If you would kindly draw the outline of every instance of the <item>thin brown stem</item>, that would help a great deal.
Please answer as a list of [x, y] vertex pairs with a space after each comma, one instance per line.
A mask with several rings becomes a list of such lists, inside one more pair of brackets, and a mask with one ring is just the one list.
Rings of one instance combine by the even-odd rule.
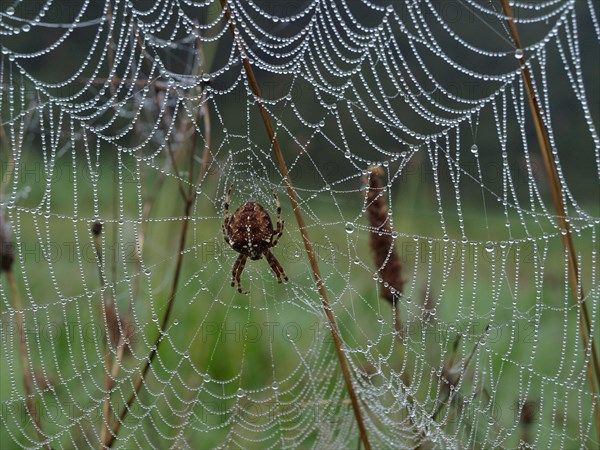
[[189, 222], [189, 215], [192, 205], [192, 201], [186, 201], [182, 229], [180, 235], [175, 272], [169, 297], [166, 309], [161, 321], [159, 333], [152, 348], [145, 364], [134, 386], [134, 391], [129, 398], [107, 440], [104, 444], [107, 447], [111, 447], [124, 420], [128, 413], [131, 406], [136, 399], [154, 358], [158, 352], [162, 339], [162, 330], [166, 329], [174, 303], [183, 261], [184, 250]]
[[[552, 154], [548, 133], [533, 86], [531, 76], [524, 57], [520, 57], [519, 62], [540, 148], [543, 158], [545, 171], [548, 178], [549, 184], [559, 226], [565, 233], [561, 233], [563, 246], [568, 255], [568, 274], [573, 295], [576, 306], [580, 308], [579, 321], [580, 329], [585, 355], [591, 350], [591, 359], [587, 365], [588, 382], [590, 386], [598, 439], [600, 442], [600, 411], [596, 394], [595, 382], [600, 388], [600, 365], [596, 348], [591, 331], [591, 324], [584, 293], [581, 283], [576, 254], [570, 229], [560, 188], [560, 183], [556, 166]], [[507, 0], [501, 0], [504, 14], [507, 18], [510, 32], [516, 48], [522, 50], [522, 44], [518, 30], [514, 20], [512, 8]], [[597, 381], [594, 381], [594, 372]]]
[[[165, 330], [167, 326], [177, 292], [178, 285], [183, 261], [185, 245], [189, 224], [191, 210], [195, 200], [195, 194], [197, 187], [189, 183], [187, 195], [184, 195], [185, 206], [178, 248], [178, 252], [174, 276], [168, 300], [167, 306], [161, 321], [160, 330]], [[128, 399], [126, 404], [121, 412], [117, 421], [104, 442], [104, 446], [109, 448], [113, 445], [122, 424], [129, 411], [131, 406], [137, 398], [146, 376], [162, 342], [162, 334], [159, 333], [146, 362], [134, 386], [134, 391]], [[210, 148], [210, 130], [205, 128], [205, 148]], [[206, 173], [208, 160], [204, 158], [201, 163], [200, 172], [202, 174]], [[191, 156], [190, 161], [192, 165], [189, 169], [189, 174], [193, 173], [194, 158]], [[193, 155], [195, 151], [195, 145], [191, 145], [190, 151]], [[205, 119], [204, 126], [210, 126], [210, 121]], [[205, 115], [209, 110], [205, 109]], [[198, 183], [202, 180], [199, 178]]]
[[49, 443], [47, 442], [48, 436], [44, 433], [40, 417], [35, 407], [33, 390], [32, 385], [33, 379], [29, 367], [29, 363], [27, 355], [26, 341], [22, 308], [19, 293], [12, 270], [7, 270], [6, 275], [7, 281], [12, 300], [13, 306], [15, 310], [15, 317], [18, 334], [19, 353], [22, 369], [22, 375], [26, 401], [26, 406], [40, 440], [46, 449], [51, 450]]
[[[337, 355], [345, 382], [348, 391], [359, 430], [360, 436], [366, 450], [370, 450], [370, 446], [367, 433], [358, 398], [352, 383], [350, 371], [346, 357], [342, 349], [342, 344], [335, 316], [329, 304], [326, 288], [320, 272], [312, 242], [309, 236], [285, 161], [268, 114], [263, 104], [258, 100], [257, 106], [265, 126], [269, 139], [272, 144], [279, 169], [284, 181], [295, 215], [306, 251], [321, 298], [324, 311], [326, 315]], [[241, 42], [236, 37], [236, 30], [231, 15], [231, 11], [226, 0], [219, 0], [229, 25], [230, 30], [242, 54], [242, 61], [246, 75], [253, 93], [257, 99], [261, 99], [261, 92], [249, 60], [245, 57]]]
[[92, 227], [93, 241], [98, 263], [98, 270], [100, 290], [99, 319], [104, 322], [103, 327], [107, 331], [103, 333], [102, 343], [103, 347], [105, 371], [104, 376], [104, 382], [106, 393], [106, 397], [104, 401], [103, 410], [104, 418], [101, 430], [101, 442], [104, 442], [110, 428], [110, 392], [112, 387], [111, 368], [111, 361], [109, 349], [109, 339], [108, 335], [110, 328], [109, 308], [114, 308], [114, 305], [109, 305], [109, 300], [105, 298], [105, 294], [104, 269], [101, 248], [100, 235], [102, 230], [102, 226], [100, 222], [95, 222]]

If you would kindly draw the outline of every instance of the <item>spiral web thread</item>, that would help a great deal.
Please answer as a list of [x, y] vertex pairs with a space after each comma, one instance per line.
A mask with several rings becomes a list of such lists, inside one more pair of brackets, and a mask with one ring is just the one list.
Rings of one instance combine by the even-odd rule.
[[[579, 314], [569, 287], [568, 265], [539, 153], [517, 58], [525, 55], [548, 131], [573, 238], [594, 340], [598, 341], [599, 292], [598, 261], [600, 142], [598, 135], [598, 6], [591, 1], [512, 2], [516, 22], [524, 39], [523, 53], [514, 49], [498, 2], [238, 2], [228, 2], [236, 30], [235, 43], [218, 2], [165, 1], [161, 2], [4, 2], [1, 7], [2, 210], [16, 250], [13, 268], [21, 301], [19, 309], [4, 279], [1, 285], [1, 445], [40, 448], [40, 431], [52, 448], [98, 448], [105, 439], [106, 405], [112, 430], [159, 336], [160, 348], [112, 445], [119, 447], [346, 448], [358, 445], [358, 431], [303, 243], [255, 102], [261, 101], [273, 121], [313, 243], [352, 373], [370, 441], [373, 447], [485, 448], [508, 447], [563, 448], [598, 447], [591, 388], [585, 375], [592, 354], [581, 345]], [[283, 205], [284, 234], [273, 252], [289, 275], [290, 283], [278, 285], [265, 260], [247, 262], [242, 278], [248, 297], [229, 287], [236, 254], [223, 242], [224, 197], [232, 184], [231, 212], [252, 197], [275, 218], [274, 190]], [[375, 267], [368, 240], [376, 234], [389, 233], [402, 263], [403, 293], [395, 292], [398, 314], [379, 295], [385, 267]], [[373, 164], [379, 167], [390, 227], [378, 229], [368, 222], [368, 182]], [[190, 221], [180, 278], [168, 325], [161, 329], [178, 255], [177, 244], [185, 220]], [[252, 95], [240, 58], [247, 58], [256, 72], [263, 98]], [[26, 406], [20, 351], [31, 372], [33, 411]], [[196, 195], [186, 218], [181, 194], [192, 183]]]

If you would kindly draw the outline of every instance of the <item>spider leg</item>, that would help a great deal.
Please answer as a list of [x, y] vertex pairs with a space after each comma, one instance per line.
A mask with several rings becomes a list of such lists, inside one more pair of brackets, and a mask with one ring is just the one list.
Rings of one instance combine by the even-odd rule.
[[271, 238], [271, 248], [277, 244], [278, 240], [282, 235], [283, 230], [284, 226], [284, 222], [281, 218], [281, 205], [275, 192], [272, 192], [274, 198], [277, 209], [277, 221], [276, 228]]
[[277, 259], [268, 248], [264, 253], [264, 254], [271, 268], [277, 279], [278, 283], [282, 283], [282, 276], [286, 282], [289, 281], [288, 277], [285, 272], [283, 268]]
[[232, 270], [231, 285], [232, 287], [235, 286], [235, 282], [237, 273], [240, 263], [240, 261], [243, 255], [240, 254], [234, 263]]
[[[237, 289], [239, 293], [244, 294], [248, 294], [248, 292], [243, 290], [241, 286], [241, 275], [244, 269], [247, 259], [247, 255], [240, 254], [234, 265], [234, 272], [233, 276], [235, 277], [235, 284], [237, 284]], [[231, 285], [234, 286], [234, 281], [232, 277], [232, 281]]]
[[232, 190], [233, 185], [230, 185], [230, 186], [226, 195], [224, 206], [225, 212], [225, 219], [223, 224], [222, 227], [223, 232], [225, 241], [229, 244], [228, 229], [230, 220], [229, 216], [230, 194]]

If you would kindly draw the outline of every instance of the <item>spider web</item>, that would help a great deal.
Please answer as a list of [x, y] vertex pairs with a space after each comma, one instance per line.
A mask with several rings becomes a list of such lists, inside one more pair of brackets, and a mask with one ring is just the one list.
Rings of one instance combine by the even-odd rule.
[[[600, 147], [598, 134], [599, 6], [589, 1], [511, 2], [524, 47], [516, 52], [499, 2], [365, 2], [229, 2], [235, 40], [218, 2], [83, 2], [3, 2], [0, 8], [2, 147], [2, 215], [14, 245], [14, 291], [5, 277], [0, 285], [2, 446], [41, 448], [40, 434], [52, 448], [99, 448], [114, 429], [114, 447], [350, 448], [359, 444], [358, 428], [300, 231], [257, 104], [263, 104], [275, 129], [337, 323], [371, 445], [378, 448], [598, 447], [592, 392], [586, 373], [593, 353], [580, 342], [581, 309], [573, 300], [569, 280], [569, 265], [538, 146], [518, 58], [526, 58], [551, 143], [594, 340], [600, 340], [598, 259]], [[289, 283], [278, 284], [265, 259], [247, 262], [241, 278], [247, 297], [229, 285], [237, 254], [223, 242], [224, 196], [232, 184], [231, 212], [253, 197], [276, 219], [272, 191], [281, 199], [285, 229], [273, 252], [289, 275]], [[398, 313], [379, 291], [390, 283], [382, 274], [394, 250], [400, 256], [403, 290], [395, 296]], [[387, 228], [369, 223], [369, 183], [377, 177], [382, 185], [376, 196], [387, 205]], [[393, 239], [382, 267], [376, 266], [369, 241], [385, 235]], [[242, 59], [251, 64], [263, 92], [260, 98], [254, 95]]]

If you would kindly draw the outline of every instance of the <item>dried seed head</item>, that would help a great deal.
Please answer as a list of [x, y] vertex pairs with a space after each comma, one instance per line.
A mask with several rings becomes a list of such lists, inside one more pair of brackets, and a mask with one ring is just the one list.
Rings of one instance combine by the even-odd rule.
[[14, 260], [14, 246], [10, 234], [10, 229], [3, 217], [0, 213], [0, 273], [3, 271], [10, 271]]
[[97, 221], [95, 221], [91, 228], [91, 230], [94, 235], [94, 236], [98, 236], [101, 234], [102, 230], [103, 227], [101, 222]]
[[394, 246], [394, 239], [392, 232], [384, 188], [381, 179], [384, 173], [383, 169], [378, 166], [371, 166], [364, 180], [367, 186], [367, 213], [371, 231], [370, 244], [373, 252], [375, 265], [383, 282], [381, 286], [381, 296], [393, 304], [402, 292], [404, 283], [401, 277], [401, 262]]
[[536, 401], [527, 400], [523, 405], [521, 410], [520, 421], [524, 426], [528, 426], [532, 424], [535, 420], [537, 405]]

